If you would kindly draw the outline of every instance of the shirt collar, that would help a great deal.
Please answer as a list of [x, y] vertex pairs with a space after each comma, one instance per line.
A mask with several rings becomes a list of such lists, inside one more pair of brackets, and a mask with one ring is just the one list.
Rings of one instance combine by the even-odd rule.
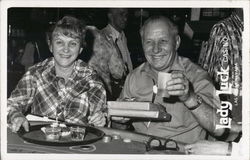
[[[43, 79], [49, 82], [52, 82], [56, 80], [56, 74], [54, 65], [55, 61], [54, 63], [54, 57], [51, 58], [46, 60], [47, 62], [44, 64], [41, 65], [44, 66], [44, 71], [43, 69], [42, 75]], [[44, 63], [43, 61], [42, 63]]]
[[80, 69], [80, 60], [76, 60], [74, 63], [74, 66], [71, 74], [69, 78], [69, 80], [71, 80], [75, 79], [76, 75], [77, 76]]
[[111, 35], [114, 41], [117, 39], [118, 39], [118, 37], [123, 35], [124, 34], [123, 31], [121, 33], [115, 29], [112, 25], [108, 24], [108, 28], [109, 27], [111, 31]]
[[238, 24], [243, 31], [243, 26], [244, 26], [243, 22], [238, 15], [238, 13], [237, 15], [234, 11], [231, 15], [232, 19], [237, 22], [235, 23]]
[[[57, 78], [58, 76], [56, 75], [55, 66], [55, 62], [54, 57], [50, 59], [49, 58], [48, 65], [46, 65], [46, 69], [44, 70], [42, 74], [45, 79], [47, 79], [47, 81], [54, 81], [59, 78]], [[74, 66], [72, 73], [69, 78], [69, 80], [73, 80], [78, 74], [77, 73], [79, 72], [80, 66], [80, 61], [78, 60], [76, 60]]]

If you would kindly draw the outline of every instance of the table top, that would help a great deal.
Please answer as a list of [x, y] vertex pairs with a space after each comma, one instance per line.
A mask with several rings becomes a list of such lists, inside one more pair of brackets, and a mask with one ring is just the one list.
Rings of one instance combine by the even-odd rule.
[[98, 129], [102, 130], [105, 134], [105, 136], [109, 135], [110, 136], [119, 135], [120, 139], [111, 139], [111, 141], [107, 142], [103, 139], [101, 139], [93, 143], [89, 144], [74, 146], [53, 146], [43, 145], [31, 143], [25, 141], [20, 137], [19, 137], [17, 133], [13, 133], [8, 127], [7, 132], [7, 153], [53, 153], [82, 154], [86, 153], [89, 154], [184, 154], [181, 148], [179, 152], [175, 151], [154, 151], [146, 152], [146, 147], [145, 143], [149, 138], [149, 136], [132, 132], [127, 131], [108, 128], [98, 127]]

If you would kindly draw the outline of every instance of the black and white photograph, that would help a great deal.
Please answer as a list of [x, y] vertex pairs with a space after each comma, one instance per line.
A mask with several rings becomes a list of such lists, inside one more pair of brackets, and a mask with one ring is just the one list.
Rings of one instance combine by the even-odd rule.
[[249, 160], [249, 86], [249, 1], [184, 1], [119, 1], [68, 1], [40, 1], [30, 0], [12, 1], [3, 0], [1, 4], [1, 114], [1, 159], [5, 160], [14, 159], [58, 159], [62, 160], [67, 159], [122, 159], [126, 160], [135, 159], [179, 159], [206, 160], [214, 159]]

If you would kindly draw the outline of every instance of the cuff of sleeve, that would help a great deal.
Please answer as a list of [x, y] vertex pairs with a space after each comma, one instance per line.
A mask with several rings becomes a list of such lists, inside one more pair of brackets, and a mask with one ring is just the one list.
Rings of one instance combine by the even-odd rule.
[[188, 108], [192, 108], [192, 107], [197, 105], [195, 98], [195, 94], [193, 94], [185, 101], [184, 102], [185, 106]]
[[228, 142], [228, 149], [227, 156], [230, 156], [232, 153], [232, 142]]
[[232, 149], [231, 156], [236, 156], [240, 154], [240, 144], [238, 143], [232, 142]]
[[22, 113], [17, 111], [13, 111], [13, 112], [8, 114], [8, 123], [11, 123], [15, 118], [20, 117], [25, 117]]

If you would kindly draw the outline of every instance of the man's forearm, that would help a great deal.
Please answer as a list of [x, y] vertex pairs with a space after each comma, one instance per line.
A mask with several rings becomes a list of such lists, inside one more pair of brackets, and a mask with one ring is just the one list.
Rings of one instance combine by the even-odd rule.
[[216, 110], [205, 102], [202, 99], [200, 96], [194, 93], [192, 93], [188, 99], [184, 102], [185, 105], [195, 117], [201, 126], [211, 133], [212, 134], [216, 136], [220, 136], [224, 133], [224, 129], [216, 129], [215, 125], [220, 123], [219, 122], [220, 117], [216, 114]]
[[219, 124], [219, 118], [217, 114], [216, 113], [215, 109], [211, 107], [205, 103], [204, 103], [199, 106], [199, 107], [194, 110], [191, 111], [201, 126], [211, 133], [212, 134], [216, 136], [220, 136], [224, 133], [224, 129], [216, 129], [216, 124]]

